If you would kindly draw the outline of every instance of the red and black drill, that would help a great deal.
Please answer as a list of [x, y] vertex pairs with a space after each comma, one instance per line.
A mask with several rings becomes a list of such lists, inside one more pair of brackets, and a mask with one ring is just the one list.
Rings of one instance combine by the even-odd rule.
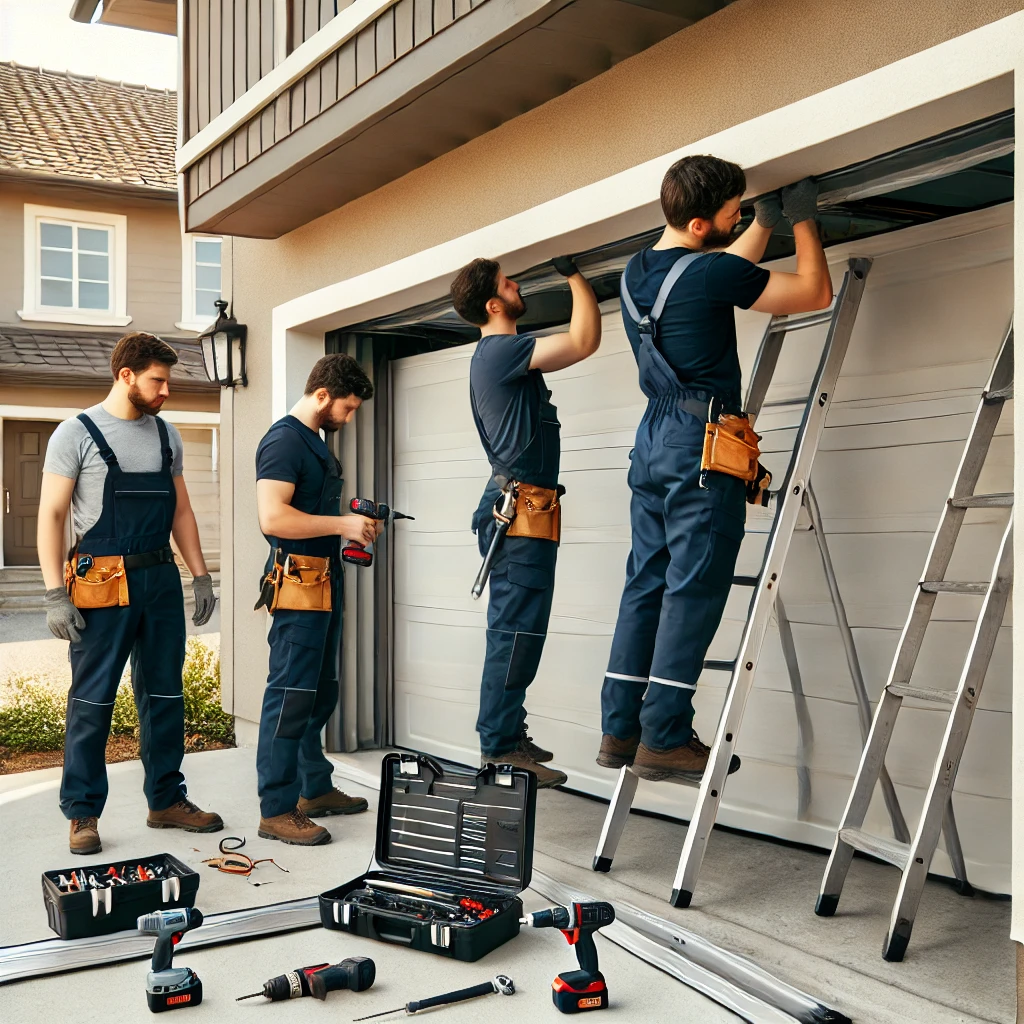
[[580, 969], [558, 974], [552, 983], [553, 1004], [563, 1013], [575, 1013], [608, 1008], [608, 993], [605, 980], [598, 968], [598, 956], [592, 933], [613, 922], [615, 918], [614, 908], [608, 902], [586, 902], [554, 907], [525, 915], [520, 924], [532, 927], [555, 927], [562, 931], [570, 945], [574, 945]]
[[[385, 503], [378, 503], [368, 499], [354, 498], [349, 503], [350, 511], [355, 514], [364, 516], [382, 522], [386, 525], [395, 520], [405, 519], [414, 521], [415, 517], [395, 511]], [[342, 560], [363, 567], [371, 567], [373, 560], [373, 551], [351, 540], [342, 550]]]

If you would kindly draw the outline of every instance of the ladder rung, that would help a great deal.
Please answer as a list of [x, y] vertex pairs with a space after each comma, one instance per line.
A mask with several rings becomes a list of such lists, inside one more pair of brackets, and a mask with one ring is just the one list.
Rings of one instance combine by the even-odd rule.
[[789, 332], [808, 328], [831, 322], [835, 311], [830, 307], [828, 310], [801, 317], [779, 321], [772, 326], [773, 331], [782, 331]]
[[891, 684], [887, 688], [890, 693], [901, 698], [915, 698], [920, 700], [943, 704], [949, 706], [954, 706], [957, 696], [957, 691], [932, 689], [901, 684]]
[[702, 663], [704, 668], [714, 671], [732, 672], [735, 668], [736, 664], [736, 660], [706, 660]]
[[760, 583], [760, 576], [738, 575], [733, 577], [732, 584], [735, 586], [740, 586], [755, 587]]
[[984, 596], [991, 585], [987, 582], [930, 581], [920, 582], [921, 589], [928, 593], [953, 593], [958, 594]]
[[842, 828], [839, 833], [840, 839], [848, 845], [855, 849], [878, 858], [901, 869], [905, 868], [909, 857], [910, 848], [908, 844], [902, 843], [894, 839], [875, 836], [855, 828]]
[[953, 498], [949, 500], [951, 506], [958, 508], [1003, 507], [1013, 507], [1013, 492], [1003, 492], [984, 495], [976, 495], [958, 498]]

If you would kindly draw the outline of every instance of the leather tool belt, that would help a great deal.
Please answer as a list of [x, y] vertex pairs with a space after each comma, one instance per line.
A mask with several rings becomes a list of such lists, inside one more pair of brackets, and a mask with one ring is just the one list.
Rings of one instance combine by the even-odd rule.
[[154, 551], [127, 555], [93, 556], [77, 550], [72, 552], [64, 567], [65, 584], [72, 602], [78, 609], [91, 609], [129, 606], [129, 596], [126, 570], [146, 568], [175, 561], [170, 545]]
[[771, 475], [759, 462], [759, 436], [754, 431], [748, 418], [744, 415], [721, 413], [715, 421], [706, 423], [701, 461], [701, 486], [706, 486], [705, 477], [706, 472], [717, 472], [736, 477], [747, 483], [747, 502], [754, 504], [766, 504], [767, 489], [771, 481]]
[[332, 611], [330, 557], [295, 554], [285, 555], [279, 547], [275, 552], [273, 567], [264, 579], [259, 598], [253, 610], [266, 606], [271, 615], [279, 609], [305, 611], [328, 612]]
[[556, 488], [546, 488], [520, 482], [510, 482], [509, 486], [514, 487], [515, 499], [515, 513], [508, 530], [508, 536], [515, 536], [549, 540], [558, 543], [560, 539], [560, 495], [565, 491], [560, 485]]

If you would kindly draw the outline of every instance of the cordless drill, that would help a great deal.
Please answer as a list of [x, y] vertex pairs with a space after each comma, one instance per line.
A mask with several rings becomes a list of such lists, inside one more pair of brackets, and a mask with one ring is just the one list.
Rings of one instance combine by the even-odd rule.
[[202, 984], [195, 972], [186, 967], [172, 968], [173, 950], [185, 932], [202, 925], [203, 915], [198, 909], [186, 908], [158, 911], [140, 916], [136, 922], [139, 933], [157, 936], [150, 970], [147, 975], [146, 990], [147, 1000], [150, 1010], [155, 1013], [201, 1003], [203, 994]]
[[375, 965], [373, 960], [365, 957], [347, 958], [337, 965], [322, 964], [301, 968], [273, 978], [263, 984], [262, 991], [236, 998], [236, 1002], [261, 996], [274, 1001], [310, 996], [323, 1001], [329, 991], [343, 990], [362, 991], [372, 986], [375, 979]]
[[[391, 521], [402, 519], [414, 520], [414, 517], [392, 510], [385, 502], [378, 503], [368, 499], [352, 498], [349, 506], [352, 513], [383, 522], [387, 525]], [[342, 557], [343, 561], [364, 567], [372, 566], [374, 552], [351, 540], [342, 550]]]
[[562, 931], [570, 945], [574, 945], [580, 970], [559, 973], [552, 983], [552, 995], [554, 1004], [563, 1014], [608, 1008], [608, 993], [605, 980], [598, 968], [598, 955], [592, 933], [614, 921], [615, 913], [611, 904], [604, 902], [587, 902], [553, 907], [549, 909], [528, 914], [521, 920], [521, 924], [532, 927], [555, 927]]

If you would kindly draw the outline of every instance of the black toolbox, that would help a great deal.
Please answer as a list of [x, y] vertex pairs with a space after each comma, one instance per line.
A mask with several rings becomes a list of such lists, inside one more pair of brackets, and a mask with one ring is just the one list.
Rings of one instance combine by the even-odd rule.
[[[42, 888], [49, 926], [64, 940], [90, 937], [136, 928], [138, 916], [160, 910], [194, 906], [200, 880], [197, 872], [171, 854], [163, 854], [42, 872]], [[162, 870], [162, 877], [103, 888], [84, 888], [79, 891], [65, 892], [60, 887], [60, 878], [70, 879], [72, 875], [106, 877], [111, 867], [121, 873], [125, 865], [158, 865]]]
[[[536, 775], [511, 765], [490, 764], [478, 771], [464, 766], [443, 765], [427, 755], [388, 753], [383, 760], [374, 857], [366, 873], [318, 897], [323, 926], [464, 961], [476, 961], [518, 934], [523, 910], [518, 894], [530, 884], [532, 865], [536, 792]], [[356, 903], [369, 882], [388, 887], [400, 903], [406, 899], [396, 888], [408, 887], [452, 894], [484, 906], [484, 918], [471, 921], [450, 920], [445, 913], [435, 914], [427, 903], [418, 915], [405, 909]]]

